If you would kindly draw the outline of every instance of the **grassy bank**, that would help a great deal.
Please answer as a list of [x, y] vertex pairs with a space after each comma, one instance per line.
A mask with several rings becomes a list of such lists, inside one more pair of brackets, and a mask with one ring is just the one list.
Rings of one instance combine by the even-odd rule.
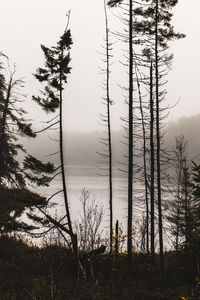
[[[191, 286], [187, 284], [184, 267], [184, 256], [180, 253], [176, 254], [171, 252], [165, 254], [166, 268], [162, 276], [159, 270], [158, 256], [154, 268], [150, 264], [149, 256], [142, 254], [134, 254], [132, 265], [128, 265], [126, 256], [122, 255], [117, 257], [106, 254], [99, 255], [90, 258], [91, 264], [87, 265], [88, 275], [88, 279], [81, 278], [77, 281], [77, 271], [76, 264], [69, 250], [60, 246], [45, 246], [41, 248], [27, 245], [25, 242], [13, 238], [1, 237], [0, 240], [0, 300], [30, 300], [28, 299], [45, 300], [111, 300], [146, 300], [150, 299], [155, 300], [161, 299], [166, 300], [178, 300], [182, 296], [187, 297], [191, 292]], [[191, 279], [194, 274], [190, 274]]]

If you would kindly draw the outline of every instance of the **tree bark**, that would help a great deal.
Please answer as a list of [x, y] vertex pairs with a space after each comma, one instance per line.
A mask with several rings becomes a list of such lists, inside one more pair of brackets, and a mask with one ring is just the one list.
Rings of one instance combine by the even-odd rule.
[[153, 69], [152, 62], [151, 60], [150, 71], [150, 148], [151, 168], [151, 187], [150, 191], [151, 205], [151, 263], [154, 264], [155, 248], [155, 227], [154, 223], [155, 219], [154, 214], [154, 171], [155, 173], [154, 167], [155, 163], [154, 154], [154, 111], [153, 92]]
[[139, 99], [139, 105], [140, 109], [142, 126], [143, 140], [143, 157], [144, 175], [145, 194], [146, 212], [145, 228], [146, 240], [146, 252], [149, 253], [149, 205], [148, 188], [147, 169], [147, 162], [146, 164], [147, 158], [146, 156], [147, 152], [147, 141], [146, 136], [145, 119], [143, 109], [142, 101], [142, 97], [141, 92], [139, 79], [136, 70], [137, 83], [138, 87]]
[[109, 154], [109, 196], [110, 216], [110, 252], [112, 251], [113, 233], [113, 192], [112, 173], [112, 149], [111, 130], [111, 126], [110, 107], [110, 65], [109, 46], [109, 36], [108, 19], [107, 15], [106, 2], [104, 1], [105, 18], [106, 26], [106, 100], [107, 108], [108, 128], [108, 144], [109, 150], [108, 148]]
[[158, 60], [158, 10], [158, 0], [156, 1], [155, 14], [155, 61], [156, 81], [156, 127], [157, 147], [157, 183], [158, 203], [158, 208], [159, 228], [159, 237], [160, 257], [160, 266], [161, 270], [164, 270], [164, 266], [163, 247], [163, 234], [162, 213], [162, 209], [161, 188], [161, 175], [160, 154], [160, 117], [159, 96], [159, 81]]
[[131, 0], [129, 2], [129, 122], [128, 120], [129, 128], [129, 139], [128, 170], [128, 218], [127, 239], [127, 246], [128, 260], [130, 264], [132, 260], [132, 221], [133, 199], [133, 11], [132, 13], [133, 5], [133, 1]]
[[69, 230], [72, 243], [73, 251], [76, 258], [78, 256], [77, 241], [77, 237], [73, 232], [72, 224], [70, 215], [68, 199], [67, 194], [66, 182], [65, 177], [64, 159], [63, 140], [63, 129], [62, 122], [63, 108], [62, 99], [63, 101], [62, 94], [62, 70], [60, 73], [60, 110], [59, 129], [60, 129], [59, 132], [60, 137], [59, 139], [60, 151], [61, 171], [62, 180], [63, 188], [63, 192], [65, 205], [67, 220]]

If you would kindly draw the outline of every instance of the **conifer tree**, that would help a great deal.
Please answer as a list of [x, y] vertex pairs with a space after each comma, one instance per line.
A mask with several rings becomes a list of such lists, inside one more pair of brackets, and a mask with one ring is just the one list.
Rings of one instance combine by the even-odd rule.
[[[161, 184], [161, 118], [161, 104], [167, 92], [161, 88], [164, 84], [164, 78], [171, 63], [173, 56], [171, 55], [167, 55], [166, 51], [168, 48], [168, 42], [177, 39], [183, 38], [184, 34], [176, 33], [171, 23], [172, 15], [171, 10], [178, 2], [178, 0], [141, 0], [141, 1], [132, 1], [132, 10], [127, 9], [130, 18], [130, 14], [134, 15], [134, 23], [132, 19], [132, 25], [129, 34], [133, 32], [138, 35], [137, 45], [142, 45], [140, 49], [151, 52], [152, 70], [156, 73], [151, 75], [156, 79], [153, 82], [155, 93], [155, 114], [156, 136], [156, 159], [157, 186], [159, 230], [160, 260], [161, 269], [164, 269], [163, 250], [163, 232]], [[110, 6], [114, 6], [124, 1], [111, 0], [107, 2]], [[132, 57], [129, 63], [133, 62], [133, 55], [128, 58]], [[129, 56], [131, 53], [132, 45], [129, 49]], [[132, 37], [131, 41], [134, 43], [134, 39]], [[152, 252], [154, 248], [152, 244]], [[130, 1], [127, 1], [129, 6]], [[151, 204], [151, 209], [154, 207]], [[152, 224], [152, 228], [154, 228], [153, 223]], [[151, 237], [153, 239], [153, 233]], [[134, 2], [134, 9], [133, 7]]]
[[0, 109], [1, 113], [0, 126], [0, 185], [7, 184], [16, 185], [21, 187], [25, 185], [24, 179], [20, 165], [16, 157], [19, 150], [24, 151], [23, 146], [17, 142], [17, 135], [25, 136], [34, 138], [37, 135], [32, 131], [30, 123], [27, 123], [23, 116], [24, 112], [22, 108], [17, 107], [17, 105], [21, 100], [17, 98], [16, 89], [17, 88], [21, 87], [23, 83], [21, 80], [15, 80], [13, 71], [7, 81], [3, 73], [1, 76], [1, 87]]
[[191, 224], [190, 228], [191, 228], [190, 232], [192, 236], [191, 237], [191, 244], [192, 252], [195, 258], [196, 262], [196, 270], [197, 274], [199, 274], [200, 266], [200, 259], [199, 255], [200, 251], [200, 165], [194, 162], [193, 163], [192, 172], [191, 177], [192, 175], [191, 182], [191, 186], [193, 198], [193, 203], [191, 218]]
[[39, 82], [46, 84], [44, 91], [41, 96], [33, 96], [33, 100], [37, 102], [42, 108], [42, 109], [48, 113], [57, 113], [58, 110], [58, 117], [54, 117], [48, 128], [52, 127], [59, 124], [59, 140], [61, 171], [63, 191], [66, 213], [68, 227], [67, 231], [70, 235], [72, 241], [73, 249], [76, 256], [77, 252], [77, 243], [76, 236], [73, 231], [70, 212], [69, 207], [69, 203], [67, 193], [66, 181], [65, 176], [64, 160], [63, 137], [63, 94], [64, 84], [67, 83], [68, 76], [72, 68], [69, 66], [70, 60], [70, 53], [69, 53], [72, 43], [71, 33], [68, 27], [69, 19], [65, 30], [63, 34], [58, 41], [56, 46], [49, 48], [43, 45], [41, 45], [42, 50], [44, 55], [45, 63], [44, 68], [38, 68], [35, 77]]
[[165, 1], [161, 0], [147, 0], [144, 4], [150, 4], [143, 8], [139, 8], [135, 10], [135, 14], [137, 14], [145, 18], [140, 21], [142, 22], [137, 24], [137, 30], [143, 34], [145, 33], [149, 39], [154, 37], [154, 43], [153, 50], [154, 48], [153, 63], [155, 66], [155, 92], [156, 114], [156, 151], [157, 173], [157, 185], [158, 207], [159, 229], [160, 260], [160, 264], [162, 271], [164, 267], [163, 248], [163, 230], [162, 207], [161, 184], [161, 145], [160, 112], [161, 108], [160, 107], [161, 102], [164, 98], [165, 92], [160, 90], [161, 83], [163, 79], [164, 74], [162, 69], [164, 65], [168, 67], [170, 64], [173, 56], [167, 56], [165, 52], [168, 48], [168, 41], [184, 37], [185, 36], [179, 33], [175, 33], [171, 22], [172, 15], [170, 11], [179, 1], [169, 0]]
[[[183, 227], [183, 223], [185, 223], [185, 213], [184, 213], [186, 205], [185, 204], [186, 199], [185, 198], [185, 192], [188, 188], [188, 186], [186, 190], [186, 186], [184, 177], [184, 169], [187, 164], [189, 166], [187, 155], [187, 142], [182, 135], [176, 137], [175, 144], [175, 149], [173, 149], [171, 160], [172, 166], [173, 175], [170, 181], [170, 190], [169, 192], [171, 196], [169, 200], [168, 200], [166, 204], [167, 212], [166, 216], [168, 221], [169, 221], [170, 233], [174, 239], [173, 244], [176, 251], [180, 249], [181, 244], [183, 241], [184, 231], [180, 229]], [[187, 186], [190, 183], [188, 182]]]
[[[5, 70], [3, 63], [1, 63], [0, 76], [0, 158], [0, 205], [1, 209], [0, 216], [0, 232], [5, 233], [5, 232], [33, 230], [35, 226], [26, 223], [20, 219], [21, 215], [28, 209], [34, 210], [37, 206], [42, 207], [46, 206], [47, 202], [45, 198], [33, 192], [29, 189], [28, 184], [34, 177], [28, 179], [23, 163], [19, 159], [20, 151], [26, 155], [26, 150], [23, 146], [23, 138], [35, 138], [36, 135], [32, 129], [30, 121], [27, 121], [24, 116], [26, 112], [20, 106], [24, 100], [24, 96], [20, 91], [24, 84], [21, 79], [15, 79], [15, 68], [12, 72], [9, 68]], [[54, 166], [51, 164], [47, 164], [43, 163], [32, 156], [29, 155], [25, 157], [25, 161], [34, 160], [33, 164], [37, 163], [37, 168], [41, 163], [44, 168], [38, 169], [37, 182], [42, 183], [39, 185], [47, 185], [50, 180], [50, 177], [44, 174], [52, 174], [54, 171]], [[6, 62], [9, 59], [5, 56], [1, 55], [1, 59], [6, 58]], [[28, 166], [26, 168], [31, 174], [32, 172]], [[19, 137], [21, 138], [19, 143]]]

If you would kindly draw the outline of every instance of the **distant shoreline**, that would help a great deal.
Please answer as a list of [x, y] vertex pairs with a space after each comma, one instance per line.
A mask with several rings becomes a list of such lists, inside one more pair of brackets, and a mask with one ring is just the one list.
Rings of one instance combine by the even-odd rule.
[[[97, 177], [101, 176], [105, 177], [108, 176], [108, 171], [106, 175], [106, 171], [101, 171], [97, 166], [83, 165], [78, 165], [72, 164], [74, 165], [66, 165], [66, 169], [68, 177], [69, 176], [86, 176]], [[126, 178], [126, 173], [121, 171], [116, 167], [114, 167], [113, 170], [113, 176], [116, 177]]]

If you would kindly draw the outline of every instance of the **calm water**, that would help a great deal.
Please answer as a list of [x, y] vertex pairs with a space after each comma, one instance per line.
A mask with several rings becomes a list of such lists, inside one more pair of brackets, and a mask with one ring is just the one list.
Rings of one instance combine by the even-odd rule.
[[[77, 220], [81, 211], [81, 205], [80, 201], [81, 191], [84, 188], [91, 192], [90, 197], [91, 201], [94, 198], [96, 203], [104, 208], [104, 226], [108, 228], [109, 222], [109, 192], [108, 177], [102, 176], [97, 175], [95, 168], [90, 168], [81, 166], [83, 167], [69, 167], [67, 170], [67, 174], [66, 180], [68, 196], [72, 218], [73, 220]], [[125, 224], [125, 221], [127, 213], [127, 179], [118, 175], [113, 176], [113, 206], [114, 220], [119, 220], [119, 222]], [[53, 201], [57, 204], [56, 209], [58, 214], [65, 213], [64, 202], [63, 196], [61, 192], [60, 194], [54, 197]], [[49, 196], [57, 191], [62, 188], [61, 180], [57, 180], [44, 192]]]
[[[81, 191], [83, 188], [90, 191], [90, 201], [94, 199], [96, 204], [103, 207], [104, 213], [101, 228], [104, 232], [103, 236], [107, 236], [109, 232], [109, 188], [108, 177], [102, 176], [98, 176], [95, 168], [69, 166], [66, 170], [66, 179], [68, 199], [70, 207], [71, 218], [73, 223], [80, 220], [80, 215], [83, 215], [80, 199], [81, 195]], [[116, 172], [113, 177], [113, 226], [115, 226], [116, 220], [119, 220], [119, 224], [126, 233], [127, 221], [127, 179], [125, 175], [123, 178], [121, 174]], [[133, 210], [133, 222], [137, 229], [137, 222], [142, 220], [141, 218], [144, 211], [144, 202], [141, 190], [143, 189], [141, 185], [134, 185], [135, 189], [137, 190], [138, 196], [134, 197]], [[62, 191], [51, 200], [57, 205], [50, 209], [51, 215], [61, 217], [66, 214]], [[53, 194], [62, 189], [62, 183], [61, 179], [57, 179], [47, 188], [40, 191], [42, 195], [49, 197]], [[136, 231], [135, 240], [137, 237], [137, 230]]]
[[[104, 207], [104, 212], [103, 221], [101, 227], [105, 229], [104, 233], [108, 232], [109, 228], [109, 190], [108, 177], [102, 176], [98, 176], [95, 168], [81, 167], [71, 167], [73, 166], [67, 168], [67, 172], [66, 180], [68, 196], [72, 221], [74, 222], [80, 220], [80, 213], [82, 216], [82, 209], [80, 199], [82, 189], [84, 188], [90, 191], [90, 200], [95, 200], [96, 204]], [[119, 173], [114, 175], [113, 180], [113, 224], [114, 226], [117, 219], [119, 223], [126, 232], [127, 220], [127, 177], [121, 177]], [[133, 221], [136, 222], [135, 225], [137, 229], [137, 221], [141, 219], [142, 215], [145, 210], [143, 196], [143, 187], [137, 184], [133, 186], [137, 189], [137, 197], [134, 198], [133, 209]], [[65, 213], [64, 199], [62, 193], [53, 198], [53, 202], [57, 204], [54, 208], [51, 209], [51, 214], [54, 215], [63, 216]], [[42, 195], [50, 196], [57, 191], [62, 190], [62, 183], [60, 179], [51, 184], [47, 189], [42, 191]]]

